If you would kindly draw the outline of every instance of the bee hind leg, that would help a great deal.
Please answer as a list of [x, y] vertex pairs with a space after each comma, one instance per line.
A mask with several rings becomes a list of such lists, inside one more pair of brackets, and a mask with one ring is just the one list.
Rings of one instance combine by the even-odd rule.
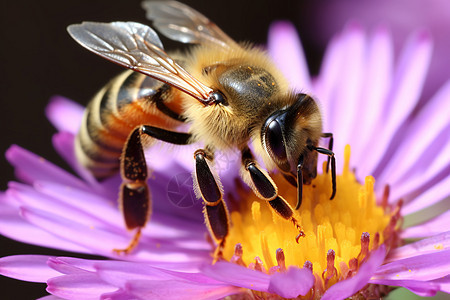
[[221, 189], [208, 164], [206, 159], [212, 160], [212, 155], [208, 155], [206, 150], [200, 149], [193, 154], [196, 161], [196, 169], [195, 174], [198, 190], [204, 202], [204, 215], [207, 226], [210, 233], [217, 245], [217, 247], [214, 253], [214, 262], [222, 258], [222, 252], [225, 244], [225, 240], [229, 230], [229, 221], [228, 210], [224, 201], [223, 198]]
[[128, 246], [123, 249], [114, 249], [113, 251], [119, 254], [128, 254], [138, 245], [142, 228], [146, 225], [151, 213], [151, 195], [147, 183], [148, 173], [147, 166], [143, 149], [143, 135], [147, 135], [156, 139], [175, 144], [188, 144], [191, 134], [174, 132], [146, 125], [141, 125], [133, 130], [129, 136], [123, 148], [120, 165], [120, 169], [123, 182], [120, 189], [119, 200], [120, 207], [123, 214], [127, 229], [132, 230], [136, 230], [134, 235]]

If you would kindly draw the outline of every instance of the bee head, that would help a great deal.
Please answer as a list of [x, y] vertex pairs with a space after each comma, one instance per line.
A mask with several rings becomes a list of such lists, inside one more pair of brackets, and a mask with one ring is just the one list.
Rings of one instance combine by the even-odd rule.
[[261, 139], [264, 149], [279, 169], [285, 175], [296, 177], [298, 165], [301, 163], [304, 171], [304, 182], [307, 183], [316, 176], [317, 155], [317, 151], [312, 151], [312, 147], [317, 146], [319, 140], [322, 133], [322, 123], [319, 109], [313, 98], [305, 94], [300, 93], [289, 95], [291, 105], [280, 110], [275, 111], [267, 118], [262, 127], [261, 135]]

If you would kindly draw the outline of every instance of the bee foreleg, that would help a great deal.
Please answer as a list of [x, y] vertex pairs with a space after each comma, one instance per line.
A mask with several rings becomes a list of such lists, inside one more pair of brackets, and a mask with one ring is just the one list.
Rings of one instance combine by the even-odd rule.
[[303, 190], [303, 172], [304, 156], [302, 155], [301, 154], [298, 161], [297, 170], [297, 203], [295, 208], [297, 211], [300, 207], [302, 202]]
[[228, 211], [224, 201], [221, 189], [206, 160], [208, 157], [205, 150], [199, 149], [193, 154], [196, 161], [196, 170], [195, 175], [199, 192], [200, 193], [205, 205], [204, 212], [205, 221], [212, 236], [218, 245], [214, 256], [215, 261], [222, 256], [221, 252], [224, 246], [226, 236], [228, 235], [229, 221]]
[[175, 144], [188, 144], [191, 135], [187, 133], [182, 133], [169, 131], [151, 126], [141, 125], [133, 130], [129, 136], [123, 148], [120, 166], [121, 174], [123, 182], [120, 189], [119, 202], [124, 218], [126, 226], [129, 230], [138, 229], [130, 243], [125, 249], [113, 249], [118, 253], [128, 253], [134, 249], [137, 245], [141, 234], [141, 229], [146, 225], [151, 213], [151, 198], [148, 187], [147, 182], [148, 175], [147, 166], [143, 149], [143, 136], [144, 134], [163, 141]]
[[331, 158], [331, 165], [332, 185], [332, 193], [330, 197], [330, 201], [331, 200], [335, 197], [336, 193], [336, 165], [335, 156], [333, 152], [331, 150], [319, 147], [313, 147], [313, 151], [314, 150], [321, 154], [327, 155], [330, 160]]
[[[242, 177], [252, 189], [259, 198], [267, 201], [277, 214], [287, 220], [290, 220], [296, 227], [299, 231], [299, 234], [296, 239], [298, 243], [299, 237], [304, 236], [302, 228], [298, 223], [294, 216], [294, 212], [292, 208], [285, 199], [278, 195], [278, 188], [267, 172], [260, 168], [254, 158], [249, 148], [245, 148], [242, 152], [242, 163], [244, 168], [241, 174]], [[247, 171], [250, 176], [247, 176]]]
[[[333, 149], [334, 140], [333, 133], [322, 133], [322, 137], [327, 138], [329, 138], [329, 141], [328, 148], [331, 152]], [[331, 158], [331, 156], [328, 156], [327, 160], [327, 164], [326, 171], [328, 174]]]

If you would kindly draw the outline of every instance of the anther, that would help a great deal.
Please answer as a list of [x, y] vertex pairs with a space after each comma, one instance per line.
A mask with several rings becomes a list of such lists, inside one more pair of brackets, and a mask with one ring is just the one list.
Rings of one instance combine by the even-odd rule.
[[243, 248], [241, 244], [239, 243], [238, 242], [235, 246], [234, 255], [231, 257], [230, 262], [243, 266], [246, 266], [242, 258], [243, 252]]
[[280, 273], [286, 271], [285, 258], [284, 252], [283, 249], [280, 248], [276, 250], [276, 258]]
[[313, 265], [312, 262], [307, 260], [307, 262], [306, 260], [303, 266], [303, 268], [309, 269], [312, 273], [313, 269]]
[[249, 264], [248, 268], [258, 271], [263, 272], [265, 271], [262, 260], [257, 256], [256, 258], [255, 256], [255, 262]]
[[361, 250], [357, 257], [358, 261], [364, 261], [364, 260], [367, 256], [369, 252], [370, 236], [371, 235], [367, 232], [363, 232], [361, 236]]

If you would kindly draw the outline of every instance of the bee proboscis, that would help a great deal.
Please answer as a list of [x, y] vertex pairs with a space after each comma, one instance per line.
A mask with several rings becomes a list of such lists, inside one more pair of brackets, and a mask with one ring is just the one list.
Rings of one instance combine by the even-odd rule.
[[[123, 181], [120, 188], [119, 201], [127, 228], [136, 230], [129, 246], [118, 252], [129, 252], [137, 245], [142, 229], [150, 218], [151, 206], [150, 193], [147, 183], [148, 172], [143, 148], [158, 140], [179, 145], [201, 142], [205, 146], [194, 153], [195, 165], [194, 183], [197, 195], [204, 200], [204, 216], [209, 232], [217, 245], [216, 258], [220, 253], [229, 231], [229, 216], [218, 176], [214, 175], [210, 167], [214, 161], [214, 154], [217, 149], [223, 150], [236, 149], [241, 152], [241, 176], [259, 198], [267, 202], [282, 217], [292, 222], [298, 229], [297, 241], [304, 234], [293, 213], [293, 209], [278, 193], [277, 187], [266, 170], [259, 165], [248, 144], [252, 142], [254, 151], [261, 156], [268, 170], [277, 169], [298, 191], [297, 210], [301, 205], [303, 184], [308, 184], [316, 177], [318, 153], [327, 155], [332, 177], [332, 200], [336, 192], [335, 158], [331, 148], [333, 139], [332, 134], [322, 132], [322, 118], [318, 107], [312, 96], [289, 89], [287, 82], [265, 52], [256, 47], [236, 43], [211, 21], [194, 9], [175, 1], [147, 1], [142, 4], [155, 28], [168, 38], [185, 43], [198, 44], [185, 54], [167, 55], [156, 32], [148, 26], [133, 22], [117, 22], [107, 23], [85, 22], [67, 27], [70, 35], [85, 48], [111, 61], [130, 69], [112, 80], [89, 103], [75, 144], [77, 159], [99, 179], [107, 177], [120, 171]], [[330, 137], [329, 149], [317, 146], [321, 137]], [[176, 132], [179, 125], [189, 123], [189, 132]]]

